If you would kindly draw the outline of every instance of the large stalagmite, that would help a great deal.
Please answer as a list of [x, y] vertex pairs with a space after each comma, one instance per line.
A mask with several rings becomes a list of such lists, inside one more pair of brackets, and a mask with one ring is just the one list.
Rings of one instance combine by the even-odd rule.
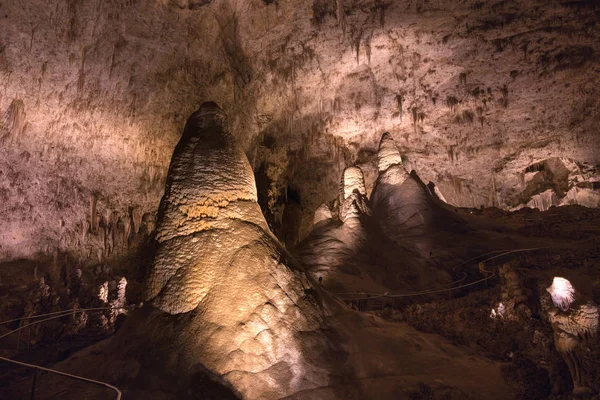
[[436, 229], [455, 230], [456, 226], [460, 221], [450, 213], [440, 201], [432, 196], [427, 188], [413, 171], [410, 175], [404, 168], [399, 151], [389, 133], [384, 133], [381, 139], [377, 158], [379, 174], [370, 199], [373, 214], [378, 221], [382, 229], [389, 238], [396, 241], [406, 237], [422, 236], [431, 227], [435, 224]]
[[340, 193], [340, 202], [339, 215], [341, 222], [356, 223], [361, 215], [370, 213], [367, 206], [366, 191], [363, 172], [359, 167], [353, 166], [345, 169], [343, 173], [339, 191]]
[[315, 304], [310, 284], [302, 271], [292, 270], [285, 263], [283, 250], [268, 229], [256, 200], [256, 192], [252, 171], [245, 156], [226, 129], [223, 113], [215, 104], [205, 104], [189, 120], [171, 163], [165, 194], [160, 207], [157, 231], [158, 248], [153, 268], [149, 276], [147, 298], [153, 306], [166, 313], [163, 320], [178, 326], [180, 330], [171, 340], [182, 350], [177, 364], [188, 369], [201, 364], [217, 376], [221, 376], [237, 392], [246, 398], [279, 398], [304, 390], [329, 384], [325, 357], [329, 342], [323, 332], [323, 314]]
[[[140, 390], [131, 398], [145, 398], [150, 391], [158, 398], [179, 398], [308, 399], [395, 399], [408, 398], [417, 385], [424, 384], [456, 388], [457, 393], [475, 393], [489, 399], [506, 399], [507, 389], [501, 378], [498, 365], [473, 356], [442, 339], [431, 335], [421, 334], [404, 325], [393, 324], [355, 313], [333, 298], [309, 278], [269, 231], [256, 202], [255, 183], [246, 157], [229, 134], [223, 112], [213, 103], [207, 103], [192, 116], [174, 153], [158, 218], [156, 256], [149, 275], [145, 306], [131, 315], [117, 335], [70, 358], [60, 365], [61, 369]], [[319, 225], [316, 230], [324, 230], [321, 244], [331, 252], [321, 253], [325, 259], [338, 260], [341, 252], [356, 258], [356, 240], [367, 232], [361, 224], [369, 218], [361, 213], [361, 206], [353, 209], [354, 214], [343, 222], [330, 220]], [[357, 271], [350, 271], [356, 284], [366, 279], [373, 289], [378, 285], [370, 274], [379, 271], [383, 280], [394, 279], [394, 272], [363, 267], [377, 266], [381, 249], [376, 238], [368, 245], [375, 247], [356, 262]], [[346, 201], [364, 201], [359, 178]], [[73, 393], [59, 382], [53, 385], [49, 397]], [[398, 253], [391, 252], [393, 263], [399, 260]]]

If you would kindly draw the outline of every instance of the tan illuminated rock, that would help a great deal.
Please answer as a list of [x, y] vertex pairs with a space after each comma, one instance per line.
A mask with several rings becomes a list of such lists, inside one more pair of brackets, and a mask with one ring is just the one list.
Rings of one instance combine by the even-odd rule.
[[315, 213], [313, 221], [313, 226], [316, 226], [322, 222], [324, 222], [328, 221], [332, 219], [332, 214], [330, 209], [327, 204], [322, 204], [315, 212]]
[[365, 196], [366, 192], [363, 172], [360, 168], [355, 166], [352, 166], [345, 169], [342, 178], [342, 186], [344, 197], [345, 198], [349, 197], [355, 190], [361, 195]]
[[554, 340], [556, 348], [562, 356], [569, 368], [574, 386], [573, 395], [592, 395], [594, 391], [590, 388], [597, 378], [586, 369], [583, 361], [587, 341], [597, 337], [599, 328], [599, 307], [591, 302], [572, 307], [574, 303], [575, 291], [570, 282], [566, 278], [555, 277], [552, 284], [547, 290], [551, 294], [553, 302], [556, 307], [550, 310], [548, 314], [550, 322], [554, 331]]
[[589, 386], [597, 377], [591, 375], [585, 368], [583, 362], [586, 342], [598, 335], [599, 317], [599, 313], [598, 306], [591, 303], [587, 303], [565, 312], [559, 309], [550, 310], [549, 317], [550, 321], [554, 330], [554, 339], [556, 348], [562, 356], [569, 368], [573, 382], [574, 388], [573, 393], [578, 395], [593, 394], [593, 390]]
[[[439, 380], [459, 391], [499, 400], [507, 398], [507, 387], [502, 381], [498, 365], [474, 356], [433, 335], [426, 337], [405, 326], [362, 315], [351, 310], [324, 290], [326, 283], [318, 284], [309, 278], [268, 229], [255, 199], [254, 182], [245, 156], [230, 137], [222, 111], [210, 102], [202, 106], [190, 119], [175, 151], [158, 217], [156, 256], [149, 275], [145, 306], [130, 315], [116, 336], [68, 360], [60, 367], [106, 381], [153, 391], [157, 387], [164, 388], [176, 398], [195, 397], [258, 399], [334, 399], [363, 398], [398, 399], [398, 387], [411, 388], [418, 384], [438, 385]], [[334, 219], [315, 228], [316, 232], [327, 230], [335, 234], [323, 233], [320, 237], [325, 246], [313, 253], [324, 265], [333, 266], [336, 259], [346, 271], [369, 258], [373, 266], [381, 259], [383, 246], [373, 241], [373, 252], [357, 252], [364, 244], [363, 218], [349, 218], [343, 223]], [[366, 269], [351, 270], [357, 284], [367, 280], [372, 289], [377, 288], [377, 281], [397, 275], [392, 270], [378, 277]], [[363, 195], [355, 188], [346, 200]], [[394, 252], [390, 258], [395, 265], [401, 257]], [[478, 380], [484, 369], [485, 382]], [[384, 264], [378, 271], [388, 270]]]
[[428, 190], [421, 183], [407, 173], [403, 166], [400, 154], [392, 138], [388, 133], [384, 133], [381, 138], [378, 155], [378, 164], [379, 174], [370, 199], [374, 214], [379, 221], [383, 229], [391, 238], [396, 239], [404, 232], [418, 228], [433, 218], [432, 213], [436, 210]]
[[363, 171], [358, 167], [353, 166], [345, 169], [341, 180], [339, 192], [342, 196], [340, 199], [340, 208], [339, 215], [342, 222], [357, 218], [362, 214], [370, 214], [367, 204], [366, 193]]
[[[221, 110], [215, 104], [205, 104], [189, 120], [182, 138], [176, 149], [170, 169], [165, 195], [160, 207], [157, 236], [159, 245], [148, 283], [147, 301], [167, 314], [162, 319], [166, 332], [177, 324], [179, 331], [167, 340], [184, 350], [176, 364], [192, 368], [199, 363], [218, 376], [245, 398], [279, 398], [304, 390], [328, 384], [327, 363], [324, 358], [329, 341], [323, 333], [323, 315], [312, 296], [307, 294], [311, 286], [303, 271], [290, 269], [282, 260], [284, 251], [269, 231], [257, 203], [253, 177], [247, 159], [227, 131]], [[311, 335], [310, 346], [302, 337]]]

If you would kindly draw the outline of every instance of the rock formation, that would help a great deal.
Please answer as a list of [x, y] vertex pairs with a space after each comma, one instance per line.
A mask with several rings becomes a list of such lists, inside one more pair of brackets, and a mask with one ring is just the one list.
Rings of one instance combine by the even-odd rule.
[[522, 277], [514, 266], [507, 262], [499, 268], [499, 275], [501, 282], [501, 300], [497, 308], [497, 312], [492, 310], [493, 315], [496, 315], [503, 319], [515, 321], [527, 321], [531, 316], [531, 310], [527, 304], [529, 297], [528, 291]]
[[391, 136], [386, 132], [381, 139], [377, 156], [379, 174], [372, 193], [370, 201], [374, 216], [378, 220], [382, 230], [394, 242], [406, 237], [418, 236], [428, 231], [435, 222], [436, 229], [456, 231], [456, 224], [460, 225], [461, 221], [446, 209], [441, 201], [433, 197], [427, 188], [414, 172], [410, 175], [403, 167], [401, 156]]
[[362, 214], [370, 214], [367, 204], [366, 192], [363, 172], [359, 167], [353, 166], [345, 169], [343, 173], [340, 185], [340, 202], [339, 215], [342, 222], [358, 219]]
[[[278, 398], [328, 384], [328, 361], [324, 358], [330, 345], [324, 330], [323, 312], [316, 304], [315, 294], [303, 272], [284, 260], [285, 252], [268, 229], [256, 200], [256, 191], [251, 168], [244, 154], [227, 130], [222, 110], [212, 102], [204, 105], [188, 120], [182, 139], [176, 148], [170, 168], [165, 195], [160, 206], [157, 232], [158, 250], [148, 282], [147, 299], [155, 310], [154, 321], [166, 331], [177, 328], [173, 336], [164, 338], [183, 351], [172, 366], [192, 370], [200, 364], [222, 379], [244, 398]], [[310, 345], [304, 337], [311, 336]]]
[[[363, 172], [359, 167], [349, 167], [343, 171], [338, 189], [339, 195], [339, 220], [331, 220], [331, 213], [327, 207], [329, 219], [325, 220], [322, 213], [315, 215], [315, 225], [312, 235], [300, 246], [299, 251], [300, 258], [304, 265], [309, 266], [309, 271], [314, 278], [322, 278], [327, 286], [331, 274], [340, 270], [357, 272], [356, 257], [366, 241], [366, 232], [361, 220], [370, 213], [367, 203]], [[317, 215], [321, 223], [317, 225]], [[322, 205], [319, 210], [325, 210]]]
[[326, 204], [322, 204], [315, 212], [315, 214], [313, 220], [313, 227], [315, 227], [321, 223], [326, 222], [332, 219], [332, 214], [330, 209], [328, 205]]
[[573, 382], [574, 390], [573, 395], [591, 395], [595, 392], [589, 387], [593, 385], [598, 386], [597, 376], [593, 376], [594, 372], [588, 371], [583, 361], [587, 342], [597, 337], [599, 328], [599, 310], [598, 306], [590, 302], [574, 307], [570, 307], [573, 302], [575, 292], [569, 281], [563, 278], [555, 278], [552, 286], [547, 289], [551, 293], [556, 308], [549, 310], [549, 319], [554, 331], [554, 340], [556, 348], [562, 356], [569, 368]]

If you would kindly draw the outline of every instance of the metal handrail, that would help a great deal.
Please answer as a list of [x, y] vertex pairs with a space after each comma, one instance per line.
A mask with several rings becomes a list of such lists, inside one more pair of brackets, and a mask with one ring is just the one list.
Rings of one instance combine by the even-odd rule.
[[45, 316], [55, 315], [62, 314], [58, 316], [60, 317], [65, 316], [82, 311], [95, 311], [106, 310], [121, 309], [125, 309], [136, 308], [136, 305], [130, 305], [132, 306], [114, 307], [108, 307], [86, 308], [81, 308], [65, 310], [58, 311], [49, 313], [34, 315], [26, 317], [22, 317], [10, 320], [0, 322], [0, 325], [3, 325], [12, 322], [24, 320], [33, 319]]
[[[337, 297], [342, 296], [356, 296], [354, 297], [345, 297], [341, 300], [347, 301], [356, 300], [367, 300], [381, 298], [399, 298], [419, 296], [423, 295], [448, 292], [477, 284], [488, 280], [497, 275], [493, 271], [483, 270], [482, 272], [488, 273], [487, 277], [463, 285], [446, 287], [455, 283], [464, 281], [466, 276], [456, 281], [446, 285], [442, 288], [438, 287], [415, 292], [395, 294], [391, 294], [387, 292], [383, 293], [368, 293], [364, 292], [360, 293], [355, 292], [345, 293], [336, 293], [325, 290], [329, 293]], [[496, 250], [472, 258], [454, 267], [453, 271], [462, 266], [481, 257], [497, 253], [501, 253], [485, 259], [479, 262], [482, 263], [513, 253], [539, 250], [564, 247], [597, 239], [594, 237], [577, 241], [571, 242], [560, 245], [520, 249], [504, 250]]]
[[[122, 395], [121, 391], [116, 387], [107, 383], [71, 374], [32, 364], [22, 362], [6, 358], [0, 356], [0, 360], [16, 364], [22, 366], [36, 369], [36, 374], [38, 369], [40, 370], [52, 373], [87, 382], [95, 384], [106, 387], [115, 391], [117, 396], [116, 395], [116, 400], [120, 400]], [[35, 388], [35, 376], [32, 389], [32, 399], [34, 394]]]
[[[1, 339], [21, 330], [27, 328], [31, 328], [31, 326], [70, 315], [85, 311], [95, 311], [121, 309], [132, 309], [136, 308], [136, 304], [131, 306], [115, 307], [103, 307], [80, 309], [65, 310], [28, 317], [24, 317], [16, 319], [1, 322], [0, 325], [26, 319], [38, 318], [46, 316], [50, 316], [50, 317], [35, 321], [4, 334], [0, 338]], [[33, 381], [31, 395], [32, 400], [34, 397], [37, 376], [37, 370], [40, 370], [95, 384], [109, 388], [115, 391], [117, 395], [116, 400], [120, 400], [122, 394], [120, 390], [116, 387], [107, 383], [59, 371], [33, 364], [25, 363], [0, 356], [0, 360], [34, 369], [36, 370], [36, 374]]]

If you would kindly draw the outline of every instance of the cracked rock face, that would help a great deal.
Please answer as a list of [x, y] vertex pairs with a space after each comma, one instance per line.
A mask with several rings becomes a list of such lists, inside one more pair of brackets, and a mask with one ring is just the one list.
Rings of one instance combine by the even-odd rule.
[[[322, 310], [317, 307], [314, 298], [307, 294], [311, 286], [302, 271], [292, 269], [283, 260], [283, 250], [268, 229], [257, 203], [253, 177], [247, 159], [225, 127], [223, 112], [213, 103], [203, 105], [188, 121], [183, 137], [176, 148], [170, 168], [165, 195], [161, 203], [157, 230], [158, 246], [156, 257], [148, 281], [147, 298], [154, 307], [169, 315], [152, 325], [154, 329], [169, 331], [169, 326], [178, 326], [178, 331], [168, 340], [186, 351], [178, 356], [189, 369], [199, 362], [245, 398], [283, 397], [303, 390], [328, 384], [327, 362], [324, 358], [328, 348], [328, 340], [322, 330], [324, 326]], [[301, 338], [306, 335], [312, 336], [309, 342]]]

